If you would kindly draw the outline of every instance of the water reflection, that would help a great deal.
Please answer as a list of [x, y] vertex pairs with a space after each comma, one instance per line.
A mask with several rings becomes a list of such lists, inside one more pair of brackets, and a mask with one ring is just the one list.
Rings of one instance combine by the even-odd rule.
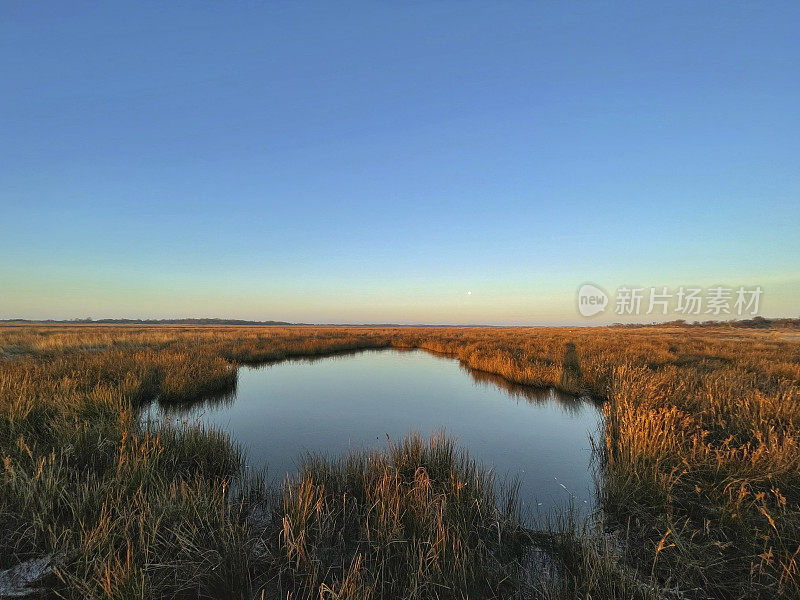
[[477, 385], [493, 388], [498, 388], [504, 391], [508, 396], [517, 401], [522, 401], [532, 404], [556, 403], [565, 411], [576, 416], [584, 409], [586, 402], [591, 400], [584, 397], [579, 397], [551, 388], [542, 388], [514, 383], [501, 376], [492, 373], [476, 370], [461, 364], [461, 369], [468, 374]]
[[269, 465], [270, 472], [278, 481], [295, 469], [297, 459], [304, 451], [336, 455], [350, 448], [384, 448], [387, 436], [395, 440], [414, 430], [427, 435], [443, 428], [479, 461], [493, 467], [499, 478], [518, 478], [521, 496], [527, 505], [544, 509], [570, 501], [591, 504], [594, 497], [589, 436], [599, 425], [600, 413], [595, 403], [559, 392], [511, 383], [499, 376], [467, 368], [454, 359], [437, 356], [418, 350], [374, 350], [323, 357], [306, 357], [258, 367], [240, 367], [235, 391], [189, 404], [152, 405], [145, 412], [144, 418], [184, 422], [200, 422], [228, 431], [245, 446], [254, 467]]
[[198, 407], [202, 407], [214, 410], [220, 410], [227, 407], [231, 407], [236, 400], [238, 384], [238, 378], [232, 389], [225, 392], [220, 392], [204, 395], [200, 400], [161, 402], [158, 398], [156, 401], [160, 413], [171, 418], [184, 418], [198, 415]]

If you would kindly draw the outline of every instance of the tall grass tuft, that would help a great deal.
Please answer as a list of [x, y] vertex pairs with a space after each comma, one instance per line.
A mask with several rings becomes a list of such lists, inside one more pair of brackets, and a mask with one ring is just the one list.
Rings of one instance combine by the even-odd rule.
[[522, 559], [531, 539], [522, 525], [513, 500], [498, 506], [498, 494], [492, 474], [477, 466], [452, 440], [439, 433], [428, 440], [415, 434], [389, 446], [387, 453], [358, 451], [333, 459], [309, 455], [302, 464], [298, 476], [284, 484], [281, 501], [273, 517], [279, 535], [270, 536], [281, 586], [295, 598], [341, 597], [352, 598], [506, 598], [520, 588]]

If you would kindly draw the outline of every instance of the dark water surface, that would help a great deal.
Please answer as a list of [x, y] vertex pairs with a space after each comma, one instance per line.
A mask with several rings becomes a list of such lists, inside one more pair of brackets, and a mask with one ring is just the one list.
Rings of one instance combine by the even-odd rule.
[[556, 505], [566, 505], [572, 497], [578, 506], [592, 505], [593, 487], [589, 435], [596, 433], [600, 419], [599, 406], [587, 399], [579, 399], [550, 390], [539, 390], [511, 384], [501, 378], [461, 367], [458, 361], [420, 351], [378, 350], [311, 360], [292, 360], [258, 368], [240, 367], [236, 392], [225, 398], [205, 401], [182, 407], [152, 405], [145, 417], [206, 423], [229, 432], [246, 450], [251, 468], [268, 467], [268, 475], [279, 480], [295, 470], [298, 458], [306, 451], [336, 455], [350, 448], [386, 448], [386, 434], [394, 441], [414, 430], [427, 435], [442, 428], [478, 461], [494, 468], [498, 478], [519, 478], [521, 496], [528, 509], [545, 511]]

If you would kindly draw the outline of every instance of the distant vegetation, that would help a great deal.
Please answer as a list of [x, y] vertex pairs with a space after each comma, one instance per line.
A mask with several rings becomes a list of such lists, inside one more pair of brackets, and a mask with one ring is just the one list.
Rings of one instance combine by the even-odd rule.
[[[39, 585], [66, 598], [216, 597], [321, 599], [515, 597], [556, 598], [774, 598], [800, 595], [800, 341], [791, 327], [671, 326], [635, 328], [358, 328], [91, 326], [83, 325], [7, 325], [0, 328], [0, 569], [50, 554], [56, 571]], [[525, 529], [511, 503], [497, 503], [491, 480], [446, 440], [410, 439], [382, 454], [307, 460], [297, 478], [275, 491], [242, 471], [243, 456], [224, 434], [195, 427], [142, 431], [136, 409], [158, 395], [164, 401], [187, 401], [236, 387], [236, 366], [380, 347], [420, 348], [453, 356], [470, 366], [525, 385], [551, 386], [604, 399], [605, 431], [597, 445], [602, 513], [586, 524], [565, 515], [548, 527]], [[525, 549], [546, 550], [546, 559]]]
[[81, 319], [59, 320], [45, 320], [11, 319], [0, 320], [0, 322], [11, 323], [21, 323], [34, 324], [38, 323], [59, 324], [73, 323], [78, 324], [108, 324], [141, 325], [145, 324], [166, 325], [264, 325], [268, 326], [281, 325], [291, 325], [291, 323], [282, 321], [259, 321], [235, 319], [205, 318], [154, 319], [114, 319], [110, 318], [100, 319], [86, 318]]
[[714, 320], [690, 322], [685, 320], [676, 320], [662, 323], [642, 324], [614, 324], [613, 327], [626, 327], [630, 328], [641, 327], [712, 327], [717, 328], [721, 327], [754, 328], [766, 329], [771, 328], [788, 329], [786, 328], [800, 329], [800, 318], [768, 318], [757, 316], [751, 319], [742, 319], [723, 321], [714, 321]]

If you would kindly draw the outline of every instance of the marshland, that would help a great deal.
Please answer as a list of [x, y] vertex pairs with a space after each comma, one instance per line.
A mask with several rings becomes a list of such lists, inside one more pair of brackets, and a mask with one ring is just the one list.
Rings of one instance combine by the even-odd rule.
[[121, 2], [4, 0], [0, 16], [0, 599], [106, 600], [800, 600], [800, 170], [800, 2], [296, 2]]
[[[683, 326], [560, 328], [259, 327], [132, 325], [6, 325], [0, 326], [0, 571], [46, 556], [49, 568], [32, 584], [38, 597], [85, 598], [769, 598], [798, 596], [800, 541], [800, 338], [788, 327]], [[561, 443], [585, 443], [584, 475], [592, 484], [589, 510], [568, 494], [536, 511], [524, 475], [547, 471], [550, 459], [536, 443], [536, 409], [557, 410], [566, 421], [575, 416], [561, 404], [596, 411], [596, 427]], [[242, 404], [259, 402], [290, 408], [327, 420], [348, 401], [341, 381], [368, 385], [358, 372], [401, 392], [374, 401], [387, 422], [360, 420], [366, 400], [353, 390], [355, 439], [291, 444], [303, 419], [284, 410], [245, 412], [243, 423], [261, 418], [269, 435], [255, 444], [228, 421], [213, 418]], [[481, 423], [494, 430], [491, 409], [530, 432], [530, 448], [499, 470], [498, 431], [485, 448], [475, 434]], [[398, 403], [439, 405], [441, 413], [413, 429]], [[447, 383], [402, 387], [403, 378], [426, 381], [453, 367]], [[280, 418], [286, 419], [290, 437], [280, 439]], [[280, 391], [298, 378], [308, 386]], [[296, 451], [294, 460], [268, 462]], [[379, 425], [396, 429], [372, 436]], [[403, 361], [420, 363], [403, 373]]]

